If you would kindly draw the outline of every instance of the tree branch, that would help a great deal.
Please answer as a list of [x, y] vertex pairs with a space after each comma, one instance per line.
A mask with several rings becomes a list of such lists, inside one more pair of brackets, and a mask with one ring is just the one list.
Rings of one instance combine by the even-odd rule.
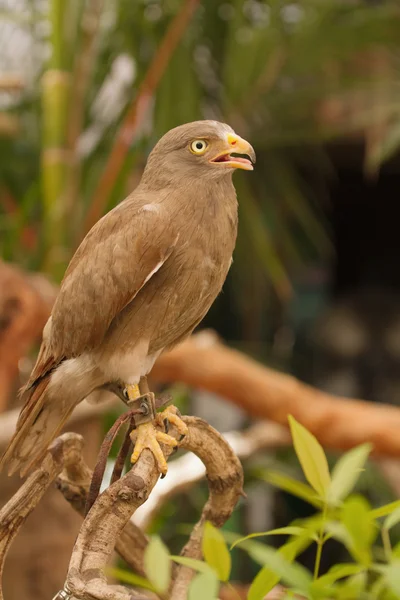
[[82, 454], [83, 439], [77, 434], [67, 433], [60, 437], [52, 444], [41, 465], [24, 483], [18, 491], [4, 507], [0, 512], [0, 600], [4, 600], [1, 581], [5, 559], [10, 545], [29, 515], [37, 505], [49, 487], [63, 468], [72, 473], [74, 477], [79, 478], [87, 468], [82, 459]]
[[345, 450], [365, 442], [372, 442], [375, 454], [400, 457], [400, 411], [398, 407], [333, 396], [301, 382], [294, 377], [267, 368], [241, 353], [229, 348], [203, 332], [192, 337], [170, 352], [160, 356], [152, 371], [152, 377], [159, 382], [167, 383], [180, 381], [192, 386], [210, 391], [228, 399], [251, 415], [272, 420], [287, 427], [287, 415], [291, 414], [317, 437], [324, 447], [341, 450]]
[[[202, 558], [201, 544], [203, 525], [207, 519], [217, 527], [221, 527], [230, 516], [240, 496], [244, 495], [243, 488], [243, 472], [240, 462], [231, 448], [217, 431], [211, 427], [203, 420], [192, 417], [183, 418], [189, 429], [189, 435], [182, 441], [182, 447], [190, 450], [200, 458], [206, 467], [209, 490], [209, 498], [203, 509], [201, 517], [193, 529], [189, 539], [182, 551], [181, 555], [198, 559]], [[186, 600], [188, 587], [194, 574], [193, 570], [178, 564], [173, 571], [173, 583], [170, 593], [171, 600]]]
[[[148, 500], [133, 515], [132, 520], [141, 530], [145, 530], [167, 501], [173, 497], [186, 491], [199, 481], [203, 479], [206, 474], [206, 469], [202, 461], [195, 454], [187, 453], [171, 462], [168, 468], [168, 477], [159, 479]], [[244, 431], [235, 431], [224, 433], [223, 437], [240, 460], [245, 460], [259, 451], [268, 449], [272, 450], [290, 445], [291, 437], [287, 429], [278, 424], [267, 422], [263, 422], [252, 426]]]
[[[115, 548], [118, 552], [137, 573], [144, 574], [143, 556], [147, 541], [143, 533], [130, 520], [136, 509], [147, 500], [159, 476], [153, 455], [146, 449], [139, 460], [126, 475], [109, 487], [98, 497], [83, 523], [74, 548], [65, 586], [78, 600], [132, 600], [132, 593], [121, 586], [110, 586], [105, 579], [104, 570]], [[205, 464], [209, 488], [209, 498], [182, 554], [195, 558], [201, 558], [202, 525], [207, 519], [219, 528], [231, 514], [242, 491], [243, 481], [243, 472], [239, 461], [230, 447], [218, 432], [201, 419], [190, 417], [183, 417], [189, 431], [181, 444], [183, 448], [196, 454]], [[91, 476], [89, 469], [76, 471], [71, 467], [59, 476], [57, 482], [58, 487], [65, 497], [78, 512], [83, 513]], [[173, 572], [173, 581], [168, 597], [172, 600], [184, 600], [187, 596], [187, 589], [194, 574], [192, 570], [178, 565]], [[163, 448], [167, 456], [172, 448]], [[177, 436], [172, 427], [171, 434]]]

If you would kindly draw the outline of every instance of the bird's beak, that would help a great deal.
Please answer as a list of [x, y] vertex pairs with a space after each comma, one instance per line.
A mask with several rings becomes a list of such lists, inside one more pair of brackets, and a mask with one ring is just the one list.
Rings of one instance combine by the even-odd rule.
[[[227, 167], [248, 170], [253, 170], [253, 165], [256, 161], [256, 156], [253, 147], [245, 140], [239, 136], [233, 133], [228, 133], [226, 138], [227, 148], [209, 161], [212, 163]], [[232, 156], [232, 154], [239, 155], [247, 155], [252, 160], [250, 160], [241, 156]]]

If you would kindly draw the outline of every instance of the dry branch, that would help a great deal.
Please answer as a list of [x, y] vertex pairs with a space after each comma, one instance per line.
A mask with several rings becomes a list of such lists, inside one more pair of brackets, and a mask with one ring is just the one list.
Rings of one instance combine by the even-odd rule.
[[[84, 521], [74, 547], [64, 589], [76, 600], [127, 600], [150, 597], [137, 595], [129, 589], [108, 584], [104, 571], [115, 548], [136, 572], [143, 574], [143, 556], [147, 541], [146, 537], [130, 520], [136, 509], [146, 501], [160, 475], [151, 451], [145, 450], [138, 461], [127, 474], [111, 485], [98, 497]], [[39, 469], [34, 472], [0, 513], [0, 575], [9, 546], [30, 513], [36, 506], [51, 483], [57, 478], [57, 487], [78, 513], [83, 514], [92, 473], [82, 459], [82, 438], [76, 434], [67, 433], [61, 436], [52, 444]], [[204, 421], [193, 417], [183, 417], [189, 432], [182, 442], [182, 447], [196, 454], [206, 467], [209, 490], [209, 499], [181, 554], [195, 558], [201, 558], [202, 525], [207, 519], [219, 528], [229, 518], [239, 497], [243, 492], [243, 474], [240, 462], [221, 435]], [[168, 597], [172, 600], [184, 600], [187, 596], [188, 587], [194, 574], [191, 569], [178, 565], [174, 568], [172, 582]], [[167, 457], [172, 450], [169, 446], [163, 449]], [[173, 427], [169, 434], [178, 436]], [[0, 600], [3, 598], [0, 585]]]
[[[241, 464], [229, 445], [225, 442], [220, 434], [203, 420], [192, 417], [185, 417], [185, 422], [189, 428], [189, 435], [184, 439], [182, 446], [197, 455], [205, 464], [210, 495], [199, 520], [193, 529], [188, 542], [183, 549], [181, 555], [201, 559], [202, 555], [201, 547], [202, 529], [206, 519], [217, 527], [221, 527], [230, 516], [238, 500], [239, 496], [244, 494], [243, 489], [243, 474]], [[193, 571], [180, 565], [175, 567], [174, 574], [174, 580], [171, 590], [171, 600], [185, 600], [187, 596], [187, 590], [193, 575]]]
[[[80, 600], [105, 600], [111, 597], [115, 600], [132, 600], [132, 593], [120, 586], [117, 590], [106, 582], [104, 570], [115, 547], [119, 550], [117, 542], [121, 537], [127, 525], [132, 529], [131, 517], [137, 508], [147, 499], [159, 476], [153, 455], [146, 450], [136, 465], [121, 479], [113, 484], [101, 494], [90, 511], [82, 526], [75, 545], [66, 582], [67, 588]], [[207, 519], [219, 528], [230, 515], [242, 491], [243, 477], [240, 463], [220, 434], [202, 420], [191, 417], [184, 417], [189, 431], [181, 446], [197, 454], [206, 466], [210, 495], [198, 523], [195, 527], [182, 553], [193, 558], [201, 558], [201, 546], [202, 526]], [[187, 597], [187, 588], [194, 574], [191, 570], [178, 565], [174, 571], [173, 582], [169, 596], [173, 600], [182, 600]], [[125, 556], [130, 565], [137, 567], [137, 555], [132, 555], [136, 550], [136, 540], [132, 538], [128, 550], [131, 556]], [[82, 507], [84, 502], [79, 502], [78, 506]]]
[[[45, 492], [63, 468], [73, 471], [74, 476], [77, 481], [87, 468], [82, 459], [82, 437], [76, 434], [68, 433], [60, 437], [52, 444], [39, 469], [32, 474], [0, 512], [0, 581], [2, 576], [5, 559], [9, 548], [13, 540], [29, 515], [34, 509], [43, 496]], [[0, 600], [3, 600], [2, 587], [0, 583]]]
[[[198, 457], [190, 452], [172, 461], [168, 470], [168, 477], [159, 480], [147, 502], [136, 511], [132, 520], [140, 529], [145, 530], [165, 503], [171, 498], [189, 489], [197, 482], [203, 479], [206, 473], [205, 465]], [[259, 451], [269, 449], [275, 449], [289, 445], [291, 441], [290, 435], [286, 428], [274, 423], [263, 422], [252, 426], [244, 431], [234, 431], [223, 434], [223, 438], [227, 441], [235, 454], [240, 460], [245, 460]]]
[[195, 387], [205, 389], [228, 399], [239, 406], [253, 416], [265, 418], [287, 426], [287, 415], [291, 414], [314, 434], [325, 447], [335, 449], [344, 450], [365, 442], [371, 442], [374, 446], [374, 453], [400, 458], [400, 411], [398, 407], [333, 396], [303, 383], [291, 376], [267, 368], [241, 353], [227, 347], [213, 339], [212, 343], [206, 343], [208, 336], [200, 334], [191, 338], [172, 351], [161, 356], [158, 360], [152, 372], [152, 376], [155, 380], [166, 383], [179, 381]]

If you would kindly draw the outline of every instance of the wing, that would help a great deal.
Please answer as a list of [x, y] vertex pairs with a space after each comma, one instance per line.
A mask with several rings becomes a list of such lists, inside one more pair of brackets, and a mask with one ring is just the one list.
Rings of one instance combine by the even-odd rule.
[[149, 204], [148, 197], [138, 199], [134, 197], [123, 202], [101, 219], [88, 234], [72, 259], [64, 277], [61, 288], [52, 312], [50, 344], [51, 354], [56, 362], [65, 357], [74, 357], [100, 344], [112, 321], [135, 297], [139, 291], [169, 257], [177, 240], [177, 236], [173, 229], [162, 204]]

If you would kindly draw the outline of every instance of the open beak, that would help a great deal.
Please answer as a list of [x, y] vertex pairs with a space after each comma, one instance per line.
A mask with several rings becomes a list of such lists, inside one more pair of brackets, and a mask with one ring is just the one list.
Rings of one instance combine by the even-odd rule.
[[[256, 156], [253, 147], [245, 140], [236, 134], [228, 133], [227, 136], [227, 144], [228, 148], [209, 161], [212, 163], [227, 167], [248, 170], [253, 170], [253, 165], [256, 161]], [[242, 157], [243, 155], [249, 157], [249, 158]]]

